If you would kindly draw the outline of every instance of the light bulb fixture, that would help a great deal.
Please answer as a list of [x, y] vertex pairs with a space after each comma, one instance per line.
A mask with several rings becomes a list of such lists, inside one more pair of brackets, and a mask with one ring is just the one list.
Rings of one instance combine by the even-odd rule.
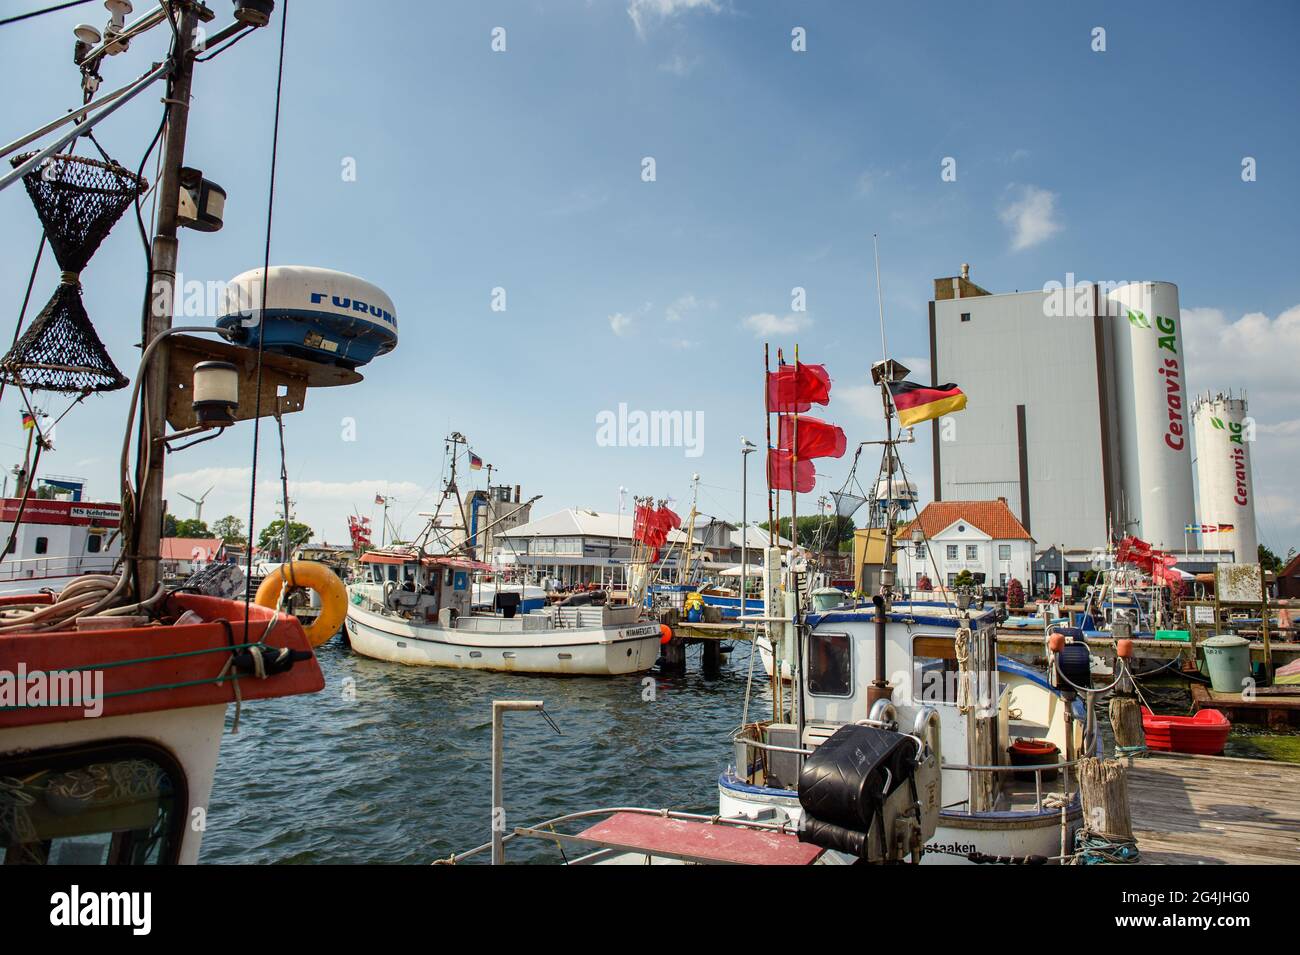
[[234, 16], [237, 21], [255, 27], [261, 27], [268, 24], [274, 8], [274, 0], [234, 0]]
[[105, 0], [104, 5], [110, 15], [109, 20], [105, 27], [104, 36], [109, 43], [104, 52], [113, 57], [129, 48], [129, 40], [117, 40], [125, 28], [125, 19], [132, 12], [133, 6], [130, 0]]
[[224, 207], [227, 193], [219, 185], [203, 178], [201, 171], [186, 167], [180, 171], [180, 191], [177, 213], [177, 224], [203, 232], [214, 232], [220, 230], [223, 224]]
[[74, 35], [78, 41], [91, 45], [96, 45], [101, 42], [102, 36], [100, 31], [91, 24], [81, 23], [74, 27]]
[[196, 363], [193, 369], [193, 398], [192, 405], [199, 426], [204, 428], [229, 427], [235, 423], [234, 414], [239, 398], [239, 370], [233, 363], [215, 360]]

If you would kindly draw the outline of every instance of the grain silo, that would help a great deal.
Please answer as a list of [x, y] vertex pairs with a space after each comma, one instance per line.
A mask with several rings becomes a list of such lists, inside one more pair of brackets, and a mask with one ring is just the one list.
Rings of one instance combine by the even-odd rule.
[[[1198, 398], [1192, 406], [1197, 456], [1198, 510], [1203, 532], [1201, 539], [1204, 548], [1232, 549], [1237, 563], [1257, 563], [1258, 557], [1250, 451], [1253, 436], [1248, 422], [1246, 397], [1219, 393]], [[1204, 533], [1210, 527], [1228, 526], [1233, 529]]]
[[1186, 545], [1185, 526], [1193, 521], [1194, 507], [1190, 448], [1192, 431], [1177, 286], [1166, 282], [1143, 282], [1124, 285], [1106, 295], [1114, 344], [1117, 428], [1119, 435], [1121, 471], [1121, 511], [1124, 528], [1160, 548], [1182, 550]]

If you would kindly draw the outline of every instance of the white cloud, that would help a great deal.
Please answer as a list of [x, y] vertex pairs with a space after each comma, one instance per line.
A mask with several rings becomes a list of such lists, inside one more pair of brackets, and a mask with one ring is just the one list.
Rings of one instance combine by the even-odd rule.
[[[407, 532], [423, 521], [414, 515], [431, 490], [414, 482], [372, 477], [346, 481], [309, 480], [289, 481], [289, 494], [295, 519], [313, 528], [315, 540], [339, 543], [346, 541], [346, 518], [356, 508], [362, 515], [376, 513], [380, 509], [373, 503], [376, 493], [391, 499], [395, 509], [389, 511], [390, 520], [407, 520]], [[182, 493], [196, 497], [213, 488], [203, 507], [203, 518], [210, 526], [223, 516], [233, 514], [247, 525], [251, 467], [211, 467], [170, 474], [164, 486], [171, 513], [184, 518], [193, 517], [194, 506], [178, 496]], [[281, 485], [274, 469], [265, 462], [258, 472], [256, 534], [278, 516], [281, 501]]]
[[703, 10], [714, 13], [719, 12], [720, 6], [717, 0], [629, 0], [627, 10], [638, 34], [644, 36], [648, 23], [654, 20], [667, 20], [681, 13], [694, 10]]
[[742, 324], [747, 328], [758, 338], [790, 334], [804, 329], [812, 325], [812, 318], [805, 313], [794, 313], [779, 317], [771, 313], [759, 313], [748, 316], [744, 319]]
[[615, 335], [620, 336], [627, 334], [630, 330], [634, 320], [632, 316], [620, 312], [611, 314], [608, 319], [611, 329]]
[[1012, 251], [1019, 251], [1039, 244], [1061, 230], [1062, 226], [1055, 220], [1057, 194], [1035, 186], [1029, 185], [1017, 187], [1013, 185], [1009, 191], [1016, 196], [999, 210], [999, 217], [1012, 231]]
[[670, 322], [676, 322], [681, 320], [685, 313], [698, 308], [701, 304], [694, 294], [688, 293], [673, 301], [665, 310], [665, 319]]

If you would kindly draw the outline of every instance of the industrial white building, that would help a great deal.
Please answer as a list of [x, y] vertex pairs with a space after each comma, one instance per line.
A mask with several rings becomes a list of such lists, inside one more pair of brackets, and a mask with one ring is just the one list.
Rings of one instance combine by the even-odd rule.
[[1219, 393], [1198, 397], [1193, 404], [1192, 415], [1195, 431], [1197, 488], [1199, 521], [1195, 529], [1204, 548], [1232, 548], [1237, 563], [1255, 563], [1258, 559], [1258, 544], [1250, 451], [1255, 436], [1249, 421], [1247, 401], [1244, 396]]
[[933, 422], [932, 447], [936, 500], [1007, 499], [1012, 511], [1041, 547], [1055, 544], [1070, 549], [1102, 547], [1112, 534], [1134, 534], [1161, 548], [1179, 552], [1201, 549], [1185, 530], [1196, 520], [1192, 472], [1192, 422], [1177, 287], [1165, 282], [1133, 282], [1111, 289], [1089, 284], [993, 295], [970, 281], [968, 266], [959, 277], [935, 279], [935, 298], [930, 303], [931, 383], [956, 382], [969, 397], [965, 412]]

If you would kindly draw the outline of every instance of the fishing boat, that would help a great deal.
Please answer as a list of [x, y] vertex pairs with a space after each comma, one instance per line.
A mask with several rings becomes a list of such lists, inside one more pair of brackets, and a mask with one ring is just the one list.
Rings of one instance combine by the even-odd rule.
[[[489, 524], [470, 530], [456, 480], [459, 457], [471, 455], [464, 435], [454, 431], [446, 440], [451, 466], [440, 500], [413, 545], [368, 550], [359, 560], [359, 574], [348, 587], [349, 604], [344, 627], [353, 651], [372, 658], [401, 664], [551, 674], [607, 676], [643, 672], [656, 664], [662, 634], [659, 623], [644, 619], [640, 600], [619, 606], [601, 599], [604, 592], [576, 593], [555, 604], [538, 603], [531, 588], [475, 584], [475, 578], [493, 574], [494, 567], [475, 558], [477, 540], [495, 525], [537, 500], [536, 496]], [[483, 603], [483, 587], [492, 587], [492, 604]], [[446, 513], [454, 516], [451, 524], [441, 519]]]
[[14, 541], [0, 566], [0, 595], [17, 594], [43, 589], [58, 591], [82, 575], [111, 572], [121, 555], [120, 504], [113, 502], [94, 502], [81, 500], [80, 487], [85, 484], [78, 479], [78, 491], [69, 499], [64, 500], [24, 495], [20, 489], [17, 497], [5, 497], [0, 504], [0, 524], [8, 529]]
[[[320, 634], [342, 621], [342, 585], [324, 565], [297, 562], [297, 582], [337, 586], [335, 618], [311, 633], [283, 609], [279, 587], [267, 607], [249, 599], [240, 568], [221, 563], [191, 577], [183, 591], [169, 591], [160, 557], [166, 462], [192, 444], [214, 439], [237, 424], [301, 411], [309, 388], [357, 383], [365, 354], [341, 367], [325, 346], [317, 353], [277, 354], [272, 341], [259, 348], [217, 340], [219, 328], [172, 326], [181, 227], [209, 233], [222, 227], [225, 191], [184, 164], [195, 64], [213, 60], [232, 40], [267, 24], [267, 11], [237, 4], [234, 20], [201, 31], [217, 14], [198, 3], [162, 4], [128, 24], [131, 3], [114, 3], [106, 38], [86, 23], [76, 27], [77, 107], [3, 148], [14, 168], [0, 177], [0, 191], [22, 182], [39, 215], [43, 237], [62, 270], [59, 285], [46, 306], [29, 321], [24, 300], [13, 345], [0, 359], [0, 388], [31, 408], [31, 393], [71, 397], [65, 416], [91, 394], [130, 387], [120, 463], [121, 505], [58, 499], [37, 492], [41, 453], [53, 450], [52, 428], [28, 412], [30, 456], [16, 495], [3, 509], [16, 547], [0, 555], [10, 585], [0, 597], [0, 851], [6, 864], [167, 864], [197, 862], [228, 717], [237, 732], [242, 706], [256, 700], [318, 692], [325, 682], [313, 649]], [[77, 155], [77, 142], [122, 106], [164, 79], [162, 122], [139, 167], [159, 148], [156, 214], [143, 313], [143, 346], [133, 380], [118, 370], [85, 311], [81, 272], [125, 211], [140, 202], [149, 184], [97, 148], [93, 156]], [[147, 72], [117, 90], [99, 92], [108, 58], [145, 45], [150, 30], [168, 38]], [[309, 308], [297, 316], [303, 328], [330, 330], [334, 319]], [[68, 491], [66, 479], [46, 478], [46, 484]], [[245, 329], [261, 332], [260, 317]], [[211, 45], [191, 43], [201, 33]]]
[[348, 586], [350, 600], [345, 627], [353, 651], [372, 658], [411, 665], [573, 675], [613, 675], [639, 672], [652, 668], [658, 657], [661, 633], [659, 624], [643, 620], [638, 605], [613, 606], [574, 601], [518, 612], [518, 605], [501, 599], [520, 596], [508, 590], [498, 595], [496, 612], [474, 612], [471, 603], [471, 575], [491, 571], [490, 565], [452, 554], [424, 555], [414, 548], [369, 551], [360, 558], [361, 577]]

